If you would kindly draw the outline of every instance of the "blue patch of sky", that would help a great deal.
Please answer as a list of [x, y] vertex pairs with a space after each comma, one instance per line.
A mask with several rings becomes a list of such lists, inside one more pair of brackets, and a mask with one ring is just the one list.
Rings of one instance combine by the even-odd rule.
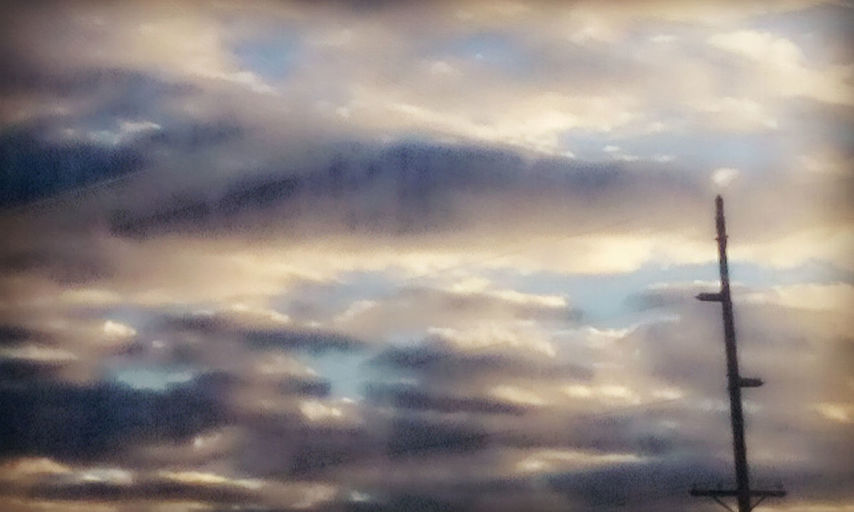
[[128, 365], [108, 370], [107, 378], [122, 383], [136, 389], [145, 389], [159, 391], [164, 391], [172, 385], [186, 383], [197, 375], [194, 371], [186, 367], [170, 367], [146, 365]]
[[[360, 272], [347, 273], [339, 277], [338, 282], [318, 285], [309, 285], [299, 292], [299, 302], [320, 304], [325, 313], [340, 314], [358, 300], [375, 300], [393, 295], [402, 284], [397, 271], [380, 272]], [[325, 351], [317, 353], [308, 353], [300, 356], [301, 361], [314, 370], [324, 379], [330, 383], [330, 395], [334, 398], [363, 399], [365, 385], [370, 382], [381, 381], [389, 377], [370, 365], [368, 361], [377, 354], [370, 349], [355, 352]], [[424, 333], [399, 333], [394, 337], [382, 340], [386, 343], [399, 344], [411, 343], [420, 339]], [[283, 296], [273, 301], [274, 306], [290, 314], [299, 313], [293, 307], [292, 297]], [[418, 284], [412, 280], [413, 286]]]
[[280, 30], [273, 33], [265, 34], [253, 39], [242, 41], [234, 46], [233, 53], [242, 68], [257, 74], [266, 80], [275, 82], [280, 81], [287, 77], [298, 64], [300, 49], [300, 41], [296, 34], [286, 30]]
[[362, 352], [351, 352], [329, 351], [324, 353], [312, 354], [307, 354], [301, 357], [302, 362], [314, 370], [323, 378], [330, 383], [330, 397], [335, 398], [342, 398], [359, 399], [363, 398], [364, 387], [369, 382], [376, 381], [379, 375], [370, 365], [367, 361], [375, 354]]

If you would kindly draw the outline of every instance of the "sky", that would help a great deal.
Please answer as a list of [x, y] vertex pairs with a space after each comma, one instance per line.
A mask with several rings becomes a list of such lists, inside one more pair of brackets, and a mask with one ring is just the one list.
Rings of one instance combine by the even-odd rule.
[[717, 504], [688, 496], [690, 488], [734, 485], [720, 307], [693, 298], [719, 288], [713, 198], [724, 196], [741, 375], [763, 378], [765, 386], [743, 392], [751, 479], [756, 487], [788, 490], [786, 499], [765, 501], [758, 510], [830, 512], [854, 511], [854, 318], [854, 209], [851, 202], [854, 154], [854, 4], [845, 0], [564, 2], [70, 1], [6, 5], [0, 18], [0, 483], [0, 509], [8, 511], [180, 512], [189, 511], [712, 511]]

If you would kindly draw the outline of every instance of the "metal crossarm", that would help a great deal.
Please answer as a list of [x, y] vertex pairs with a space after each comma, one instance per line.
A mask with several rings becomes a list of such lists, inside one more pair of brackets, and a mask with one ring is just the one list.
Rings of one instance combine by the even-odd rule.
[[[689, 493], [693, 496], [720, 497], [733, 497], [738, 496], [739, 492], [738, 490], [720, 490], [716, 489], [714, 490], [692, 489]], [[784, 497], [787, 493], [783, 490], [750, 490], [748, 494], [752, 497], [759, 497], [763, 498], [770, 497]]]

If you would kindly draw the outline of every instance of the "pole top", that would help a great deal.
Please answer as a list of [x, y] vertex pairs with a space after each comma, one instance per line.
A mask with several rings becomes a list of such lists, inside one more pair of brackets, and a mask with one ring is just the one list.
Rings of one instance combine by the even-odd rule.
[[717, 225], [718, 237], [725, 237], [724, 212], [724, 206], [723, 199], [721, 195], [717, 195], [715, 199], [716, 209], [716, 219]]

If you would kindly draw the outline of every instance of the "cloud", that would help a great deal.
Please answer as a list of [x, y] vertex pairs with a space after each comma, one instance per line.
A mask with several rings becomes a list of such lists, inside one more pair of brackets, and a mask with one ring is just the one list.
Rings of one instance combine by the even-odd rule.
[[710, 481], [723, 475], [708, 468], [711, 464], [699, 460], [682, 461], [664, 460], [618, 465], [614, 467], [575, 472], [552, 476], [551, 484], [564, 492], [580, 505], [591, 507], [623, 506], [631, 501], [639, 506], [638, 510], [653, 510], [653, 507], [687, 505], [685, 497], [676, 497], [677, 493], [684, 496], [684, 489], [689, 488], [699, 480]]
[[0, 399], [10, 411], [0, 420], [0, 508], [92, 510], [192, 508], [265, 510], [561, 510], [576, 508], [688, 509], [690, 484], [713, 485], [732, 471], [719, 310], [692, 297], [717, 287], [712, 196], [725, 186], [740, 358], [744, 375], [763, 377], [767, 385], [744, 393], [754, 477], [784, 480], [802, 509], [850, 501], [851, 392], [851, 180], [847, 173], [851, 54], [845, 49], [847, 8], [822, 1], [585, 3], [469, 2], [413, 2], [212, 4], [72, 3], [16, 6], [1, 18], [0, 193]]
[[746, 98], [723, 97], [705, 102], [699, 109], [707, 113], [710, 120], [714, 125], [727, 132], [745, 132], [771, 130], [777, 129], [779, 125], [778, 120], [766, 111], [767, 107], [756, 101]]
[[415, 420], [401, 420], [393, 423], [391, 432], [388, 439], [386, 454], [390, 457], [401, 457], [421, 452], [434, 453], [438, 452], [453, 453], [465, 452], [479, 449], [487, 443], [487, 433], [451, 424], [446, 424]]
[[104, 334], [110, 337], [119, 338], [125, 338], [130, 337], [136, 334], [136, 330], [131, 327], [119, 322], [115, 322], [111, 320], [107, 320], [104, 324], [103, 328]]
[[102, 483], [84, 483], [73, 485], [40, 485], [30, 489], [30, 494], [33, 498], [57, 501], [76, 501], [119, 502], [144, 499], [160, 501], [173, 501], [177, 499], [214, 503], [251, 503], [253, 495], [245, 490], [226, 486], [190, 485], [177, 482], [163, 481], [159, 482], [155, 481], [130, 486]]
[[712, 171], [711, 179], [718, 187], [725, 188], [736, 179], [740, 173], [739, 169], [731, 168], [719, 168]]
[[808, 283], [784, 286], [776, 286], [768, 290], [758, 290], [752, 293], [748, 293], [744, 300], [753, 303], [773, 304], [789, 308], [822, 311], [842, 311], [854, 303], [854, 287], [845, 283], [819, 284]]
[[0, 134], [0, 160], [8, 172], [4, 173], [0, 187], [4, 191], [0, 201], [0, 205], [5, 207], [26, 202], [76, 187], [87, 185], [126, 174], [140, 169], [144, 161], [140, 152], [127, 148], [105, 148], [95, 144], [80, 143], [59, 145], [40, 140], [31, 130], [18, 129]]
[[290, 326], [269, 326], [270, 322], [259, 324], [252, 316], [227, 314], [212, 315], [203, 313], [165, 319], [164, 327], [167, 332], [183, 333], [210, 338], [223, 337], [239, 339], [258, 349], [267, 348], [276, 348], [299, 349], [316, 352], [331, 350], [355, 350], [363, 347], [365, 343], [354, 337], [320, 329], [294, 327]]
[[851, 74], [850, 66], [829, 66], [824, 69], [816, 69], [807, 65], [805, 56], [799, 47], [790, 40], [770, 33], [750, 30], [741, 30], [736, 32], [719, 33], [710, 37], [707, 41], [712, 46], [737, 55], [749, 61], [750, 65], [757, 66], [766, 74], [765, 79], [757, 82], [762, 83], [766, 80], [771, 80], [779, 86], [770, 90], [782, 95], [806, 96], [817, 100], [835, 104], [850, 105], [854, 98], [853, 91], [847, 81]]
[[17, 345], [35, 336], [34, 332], [21, 326], [10, 324], [5, 325], [0, 325], [0, 346], [4, 347]]
[[36, 362], [40, 361], [45, 362], [62, 362], [77, 359], [72, 353], [59, 349], [29, 344], [18, 347], [6, 348], [0, 350], [0, 357], [5, 359], [20, 360], [24, 360]]
[[0, 392], [9, 411], [0, 425], [3, 440], [0, 450], [3, 456], [20, 455], [47, 456], [60, 460], [90, 460], [94, 457], [117, 456], [132, 443], [148, 440], [180, 439], [225, 420], [225, 410], [204, 389], [191, 385], [185, 388], [175, 387], [164, 393], [137, 391], [121, 386], [98, 385], [82, 387], [60, 383], [41, 382], [18, 388], [5, 386]]
[[404, 385], [375, 385], [368, 388], [368, 396], [374, 401], [380, 404], [388, 404], [399, 409], [432, 410], [449, 413], [462, 412], [470, 412], [492, 414], [512, 414], [517, 415], [524, 414], [525, 409], [516, 404], [479, 398], [460, 397], [437, 395], [433, 395], [423, 392], [412, 386]]
[[[486, 290], [475, 292], [447, 291], [424, 288], [408, 288], [381, 300], [366, 302], [357, 302], [336, 318], [336, 323], [348, 331], [365, 333], [370, 336], [385, 335], [396, 332], [408, 332], [432, 328], [432, 332], [442, 334], [447, 340], [458, 340], [460, 345], [512, 344], [515, 337], [513, 326], [505, 329], [506, 325], [531, 320], [561, 323], [570, 323], [580, 318], [580, 313], [569, 306], [564, 298]], [[470, 336], [465, 340], [454, 330], [464, 326], [470, 329], [465, 332], [473, 333], [472, 327], [482, 324], [487, 319], [499, 326], [481, 335], [479, 341]], [[548, 350], [547, 343], [539, 343], [540, 350]], [[528, 344], [533, 347], [538, 344], [532, 341]]]
[[56, 362], [50, 362], [36, 361], [20, 358], [4, 358], [0, 360], [0, 382], [14, 383], [15, 382], [24, 382], [30, 380], [49, 379], [62, 368], [63, 365]]
[[456, 380], [470, 378], [483, 373], [494, 376], [533, 378], [538, 375], [544, 378], [555, 377], [559, 375], [581, 379], [589, 378], [591, 372], [583, 367], [570, 364], [550, 363], [539, 361], [529, 353], [526, 359], [518, 350], [510, 353], [502, 353], [500, 346], [486, 347], [492, 350], [469, 351], [456, 350], [440, 342], [402, 348], [388, 348], [376, 356], [372, 363], [383, 367], [424, 373], [437, 379], [452, 379]]
[[[368, 149], [303, 175], [260, 178], [225, 186], [218, 198], [203, 190], [194, 192], [202, 198], [155, 206], [95, 213], [100, 224], [112, 217], [114, 234], [142, 238], [147, 243], [131, 246], [113, 237], [98, 235], [105, 254], [121, 255], [125, 275], [141, 271], [151, 256], [173, 261], [149, 272], [148, 280], [159, 282], [135, 300], [156, 301], [169, 300], [169, 287], [187, 282], [209, 264], [223, 274], [240, 275], [255, 289], [276, 293], [294, 275], [327, 279], [340, 272], [401, 266], [416, 274], [428, 269], [460, 265], [483, 254], [487, 266], [570, 272], [627, 272], [656, 257], [679, 263], [710, 261], [714, 255], [688, 226], [704, 212], [696, 205], [706, 184], [687, 182], [674, 170], [642, 174], [640, 170], [544, 160], [534, 163], [532, 171], [512, 153], [441, 147], [401, 147], [372, 155]], [[803, 222], [785, 215], [745, 226], [746, 232], [766, 238], [756, 243], [746, 238], [733, 254], [754, 260], [771, 255], [776, 265], [793, 265], [817, 256], [844, 265], [844, 227], [839, 225], [841, 246], [801, 244], [790, 232], [775, 240], [772, 236], [789, 222]], [[498, 258], [482, 243], [488, 235], [505, 241], [513, 232], [526, 233], [527, 244]], [[185, 296], [191, 289], [215, 295], [241, 287], [236, 279], [179, 286]], [[603, 218], [584, 235], [585, 197], [595, 197]], [[241, 229], [260, 233], [268, 244], [251, 252], [239, 246]], [[794, 182], [782, 188], [792, 195], [792, 214], [808, 209]], [[316, 251], [311, 242], [294, 244], [293, 239], [308, 240], [319, 232], [330, 236], [324, 249]], [[408, 250], [389, 250], [381, 243], [365, 244], [365, 235], [393, 240]], [[172, 255], [175, 242], [165, 235], [191, 235], [193, 244], [181, 243], [184, 253]], [[829, 218], [818, 218], [803, 236], [820, 237]], [[515, 215], [501, 226], [489, 221], [513, 204]], [[751, 203], [762, 207], [761, 215], [770, 215], [772, 198], [752, 197]], [[658, 236], [643, 236], [634, 231], [642, 224], [656, 228]], [[740, 205], [747, 183], [736, 189], [729, 204]], [[691, 217], [669, 215], [677, 204], [691, 212]], [[210, 249], [225, 247], [237, 257], [220, 257]], [[201, 239], [212, 232], [227, 237], [222, 241]], [[406, 162], [406, 170], [392, 170], [400, 162]], [[554, 226], [566, 226], [559, 237]], [[567, 226], [566, 219], [579, 219]], [[534, 196], [539, 207], [531, 207]]]

